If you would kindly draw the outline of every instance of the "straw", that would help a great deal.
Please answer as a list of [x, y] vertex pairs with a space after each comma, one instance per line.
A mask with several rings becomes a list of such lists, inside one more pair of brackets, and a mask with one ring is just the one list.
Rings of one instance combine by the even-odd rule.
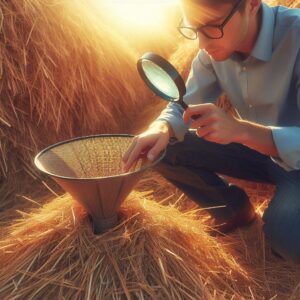
[[248, 274], [223, 247], [205, 232], [205, 225], [195, 217], [195, 212], [191, 211], [182, 214], [176, 207], [160, 205], [143, 193], [135, 191], [124, 204], [120, 212], [120, 224], [112, 230], [98, 237], [92, 233], [91, 225], [84, 211], [67, 195], [55, 199], [41, 208], [32, 210], [5, 230], [5, 236], [0, 243], [0, 263], [2, 267], [0, 273], [0, 298], [21, 299], [50, 299], [62, 297], [76, 299], [82, 298], [117, 299], [129, 298], [189, 299], [202, 298], [213, 299], [213, 294], [220, 295], [240, 294], [236, 286], [240, 283], [254, 284]]

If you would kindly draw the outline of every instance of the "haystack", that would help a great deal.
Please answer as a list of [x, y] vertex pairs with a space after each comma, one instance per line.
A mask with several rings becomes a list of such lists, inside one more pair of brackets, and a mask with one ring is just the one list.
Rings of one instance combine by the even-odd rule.
[[[72, 137], [96, 133], [128, 133], [130, 125], [145, 104], [142, 99], [148, 99], [147, 105], [154, 101], [150, 93], [144, 86], [136, 70], [138, 55], [123, 38], [99, 20], [85, 2], [77, 0], [73, 1], [13, 0], [0, 2], [3, 19], [0, 44], [3, 73], [0, 90], [1, 101], [0, 106], [0, 119], [1, 149], [0, 173], [2, 180], [9, 181], [9, 187], [17, 185], [17, 176], [19, 184], [26, 177], [38, 178], [32, 167], [33, 157], [40, 149], [50, 144]], [[0, 207], [6, 206], [5, 201], [1, 196]], [[26, 169], [27, 175], [23, 176]]]
[[0, 263], [2, 267], [0, 273], [0, 299], [154, 299], [228, 299], [231, 295], [242, 296], [242, 289], [249, 296], [248, 284], [255, 284], [227, 250], [204, 231], [205, 227], [200, 220], [195, 219], [195, 211], [182, 213], [174, 206], [167, 206], [156, 202], [145, 192], [134, 192], [123, 205], [120, 214], [120, 224], [112, 230], [102, 235], [94, 235], [88, 218], [83, 210], [67, 195], [57, 198], [40, 208], [23, 214], [22, 218], [6, 229], [5, 236], [0, 243]]
[[[61, 1], [53, 3], [53, 1], [26, 0], [2, 2], [1, 7], [4, 17], [3, 21], [1, 51], [3, 55], [3, 74], [1, 90], [1, 111], [3, 136], [5, 136], [3, 157], [6, 158], [13, 146], [17, 147], [21, 159], [26, 157], [25, 151], [30, 151], [31, 157], [40, 147], [69, 136], [101, 131], [114, 131], [122, 126], [125, 131], [129, 116], [125, 112], [128, 107], [134, 111], [137, 100], [142, 92], [131, 84], [139, 79], [135, 69], [136, 55], [122, 39], [103, 25], [93, 19], [87, 8], [78, 1]], [[2, 174], [6, 176], [9, 165], [8, 158], [7, 165], [1, 164]]]

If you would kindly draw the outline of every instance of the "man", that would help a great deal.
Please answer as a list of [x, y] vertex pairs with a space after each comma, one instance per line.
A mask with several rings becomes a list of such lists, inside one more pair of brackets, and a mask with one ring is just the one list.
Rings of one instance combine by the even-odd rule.
[[[276, 192], [263, 216], [265, 234], [275, 252], [287, 259], [300, 262], [300, 70], [300, 10], [281, 7], [272, 8], [258, 0], [182, 0], [183, 19], [178, 30], [186, 37], [199, 40], [200, 51], [194, 59], [187, 85], [187, 92], [183, 100], [190, 106], [185, 112], [176, 104], [170, 103], [146, 131], [136, 137], [123, 158], [125, 172], [133, 164], [143, 149], [150, 146], [147, 158], [152, 159], [161, 151], [166, 148], [166, 156], [158, 166], [159, 172], [203, 207], [217, 207], [209, 210], [220, 232], [228, 232], [236, 228], [250, 223], [255, 217], [255, 212], [245, 192], [238, 187], [227, 183], [218, 173], [245, 179], [276, 184]], [[241, 118], [237, 118], [223, 111], [213, 104], [224, 90]], [[190, 117], [194, 115], [201, 115], [195, 121]], [[197, 131], [188, 131], [189, 127]]]

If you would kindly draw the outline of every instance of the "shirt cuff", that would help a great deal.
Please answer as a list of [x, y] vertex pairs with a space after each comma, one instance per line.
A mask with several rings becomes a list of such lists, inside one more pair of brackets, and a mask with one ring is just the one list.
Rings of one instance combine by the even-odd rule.
[[191, 121], [189, 121], [186, 125], [182, 119], [179, 120], [177, 117], [173, 116], [169, 116], [167, 117], [159, 117], [154, 121], [165, 121], [169, 123], [173, 130], [174, 135], [175, 136], [170, 138], [169, 143], [170, 144], [172, 145], [175, 144], [184, 140], [184, 137], [189, 128]]
[[279, 157], [271, 157], [274, 162], [275, 162], [288, 171], [296, 170], [300, 170], [300, 127], [281, 127], [269, 126], [272, 132], [273, 139], [278, 151]]

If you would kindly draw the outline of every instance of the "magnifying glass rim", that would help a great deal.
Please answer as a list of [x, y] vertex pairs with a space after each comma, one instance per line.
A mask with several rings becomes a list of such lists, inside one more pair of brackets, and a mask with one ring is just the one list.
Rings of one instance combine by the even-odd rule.
[[[172, 64], [171, 64], [165, 59], [157, 54], [151, 52], [147, 52], [138, 60], [137, 65], [138, 71], [142, 78], [146, 83], [156, 94], [165, 99], [173, 101], [180, 100], [186, 92], [186, 87], [184, 81], [181, 76]], [[164, 71], [168, 74], [175, 84], [177, 88], [179, 93], [179, 97], [178, 99], [170, 96], [162, 92], [148, 79], [142, 66], [142, 64], [144, 60], [148, 60], [157, 65]]]

